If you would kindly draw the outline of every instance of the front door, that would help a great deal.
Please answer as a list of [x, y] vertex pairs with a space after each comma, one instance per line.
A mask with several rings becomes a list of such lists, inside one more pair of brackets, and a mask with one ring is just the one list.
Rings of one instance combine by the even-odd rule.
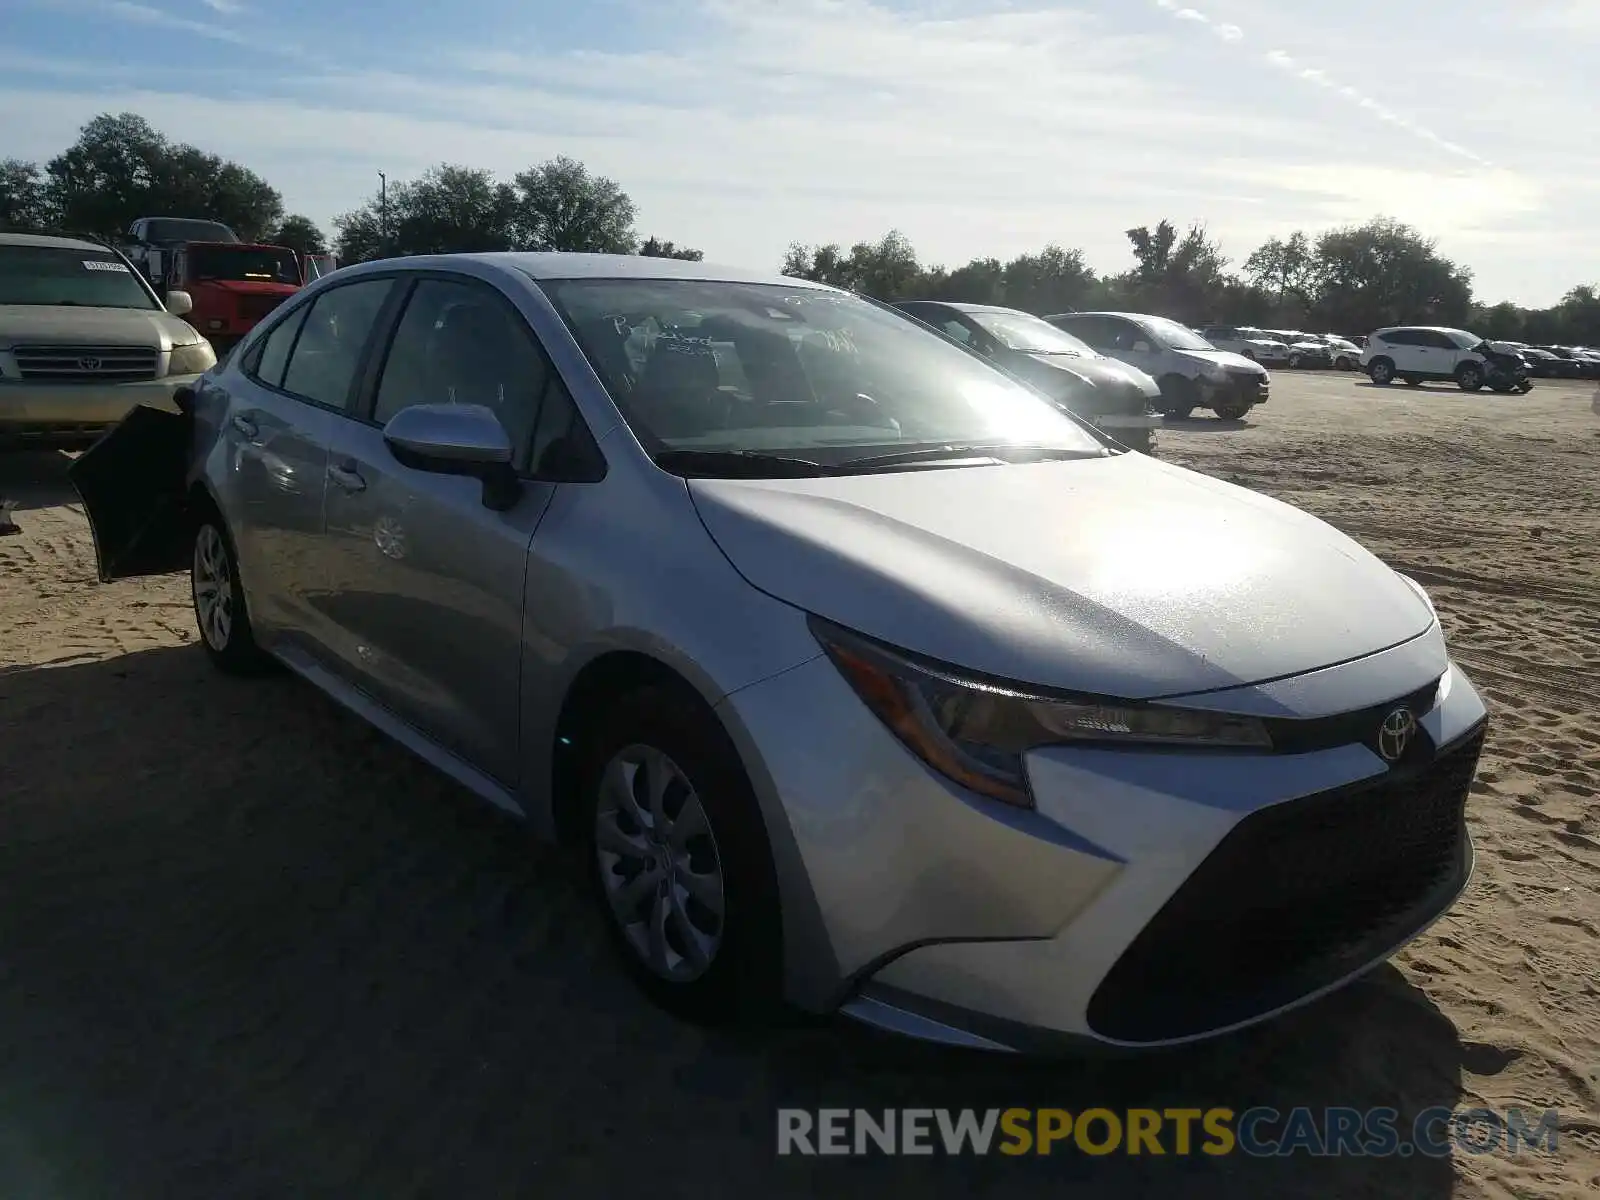
[[219, 486], [254, 624], [268, 642], [281, 630], [289, 639], [319, 645], [326, 634], [319, 630], [314, 599], [322, 587], [319, 562], [328, 449], [336, 413], [344, 411], [355, 384], [364, 350], [392, 282], [378, 278], [331, 289], [291, 313], [250, 349], [238, 372], [226, 376], [230, 402], [220, 438], [229, 468]]
[[[524, 590], [529, 546], [555, 486], [528, 479], [543, 402], [559, 390], [559, 381], [524, 320], [497, 290], [479, 280], [442, 274], [419, 277], [403, 307], [387, 359], [374, 377], [373, 394], [358, 414], [338, 421], [327, 466], [325, 606], [340, 670], [370, 697], [439, 744], [510, 788], [519, 784], [520, 673]], [[382, 426], [403, 408], [422, 403], [485, 404], [496, 411], [518, 451], [518, 472], [525, 477], [520, 500], [506, 512], [488, 508], [477, 479], [413, 469], [396, 462], [384, 439]]]

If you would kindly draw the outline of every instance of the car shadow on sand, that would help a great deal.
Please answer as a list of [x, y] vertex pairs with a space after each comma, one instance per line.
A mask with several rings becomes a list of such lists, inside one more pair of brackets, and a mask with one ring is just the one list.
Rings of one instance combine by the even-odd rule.
[[1225, 419], [1209, 416], [1178, 418], [1168, 416], [1163, 418], [1158, 434], [1170, 432], [1183, 435], [1231, 432], [1253, 428], [1255, 424], [1247, 419]]
[[778, 1107], [890, 1108], [1397, 1107], [1402, 1133], [1418, 1111], [1458, 1103], [1464, 1050], [1451, 1023], [1392, 967], [1269, 1028], [1190, 1050], [1129, 1058], [1032, 1061], [903, 1043], [827, 1019], [744, 1033], [711, 1033], [677, 1022], [646, 1003], [618, 969], [582, 888], [564, 860], [293, 678], [224, 679], [193, 646], [10, 672], [0, 682], [8, 777], [0, 817], [0, 1195], [207, 1196], [815, 1195], [881, 1197], [884, 1187], [913, 1184], [919, 1197], [1060, 1195], [1216, 1197], [1376, 1194], [1445, 1198], [1452, 1187], [1449, 1160], [1175, 1156], [1088, 1156], [1064, 1143], [1049, 1157], [805, 1159], [776, 1156]]
[[67, 454], [52, 450], [0, 450], [0, 500], [13, 502], [16, 512], [79, 503], [79, 496], [66, 474], [72, 460]]

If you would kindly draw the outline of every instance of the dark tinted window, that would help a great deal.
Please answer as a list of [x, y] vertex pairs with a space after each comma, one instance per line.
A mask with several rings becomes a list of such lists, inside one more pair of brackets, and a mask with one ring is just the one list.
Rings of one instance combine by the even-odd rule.
[[538, 474], [546, 465], [546, 455], [559, 443], [565, 443], [568, 461], [578, 460], [598, 464], [600, 455], [576, 406], [558, 374], [551, 370], [537, 414], [527, 460], [533, 473]]
[[1423, 344], [1433, 348], [1455, 350], [1462, 348], [1456, 340], [1445, 334], [1435, 331], [1423, 331], [1419, 334]]
[[1107, 318], [1089, 315], [1071, 315], [1056, 318], [1055, 323], [1060, 327], [1076, 336], [1095, 349], [1106, 349], [1113, 348], [1115, 344], [1115, 324]]
[[374, 279], [335, 287], [319, 295], [310, 307], [295, 345], [281, 387], [293, 394], [326, 407], [343, 408], [348, 401], [364, 347], [392, 285], [390, 279]]
[[237, 243], [239, 239], [229, 227], [221, 223], [193, 219], [171, 218], [154, 218], [145, 223], [145, 237], [147, 241], [163, 243], [193, 242], [220, 242]]
[[430, 278], [420, 281], [409, 298], [384, 366], [372, 418], [384, 424], [402, 409], [419, 404], [473, 404], [487, 406], [496, 413], [518, 451], [518, 466], [525, 466], [541, 397], [552, 373], [530, 331], [502, 297], [485, 285]]
[[306, 306], [302, 306], [277, 325], [253, 348], [250, 359], [244, 366], [246, 373], [271, 386], [279, 388], [282, 384], [284, 369], [297, 332], [305, 317]]

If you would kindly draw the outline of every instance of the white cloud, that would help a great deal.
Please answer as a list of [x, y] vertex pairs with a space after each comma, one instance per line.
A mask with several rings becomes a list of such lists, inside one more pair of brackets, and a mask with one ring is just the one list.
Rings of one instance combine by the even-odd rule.
[[[249, 93], [222, 67], [153, 74], [136, 63], [100, 68], [0, 51], [0, 123], [8, 130], [6, 153], [44, 159], [59, 151], [94, 113], [134, 109], [166, 133], [251, 165], [283, 191], [287, 205], [325, 224], [375, 192], [378, 169], [399, 180], [444, 159], [507, 173], [563, 152], [620, 181], [639, 204], [641, 230], [704, 248], [713, 260], [775, 266], [789, 240], [849, 242], [902, 228], [927, 261], [962, 262], [976, 254], [1008, 256], [1054, 241], [1080, 247], [1100, 270], [1119, 270], [1130, 260], [1122, 229], [1162, 219], [1207, 221], [1237, 260], [1266, 235], [1397, 211], [1386, 188], [1444, 197], [1435, 223], [1420, 200], [1405, 207], [1425, 230], [1479, 237], [1498, 211], [1513, 219], [1542, 199], [1487, 171], [1475, 193], [1445, 157], [1415, 153], [1416, 129], [1343, 80], [1286, 88], [1270, 70], [1222, 72], [1171, 25], [1162, 33], [1025, 0], [1001, 11], [986, 0], [942, 0], [938, 16], [870, 0], [695, 0], [673, 13], [670, 49], [558, 51], [464, 28], [460, 45], [384, 46], [331, 66], [288, 56], [251, 70]], [[1560, 295], [1576, 265], [1561, 261], [1538, 286]], [[155, 25], [148, 5], [120, 0], [119, 19]], [[1321, 69], [1279, 50], [1268, 57], [1289, 75]], [[1527, 275], [1529, 255], [1519, 247], [1506, 269]], [[1225, 43], [1239, 27], [1205, 23]], [[1262, 91], [1282, 92], [1282, 102], [1260, 103]], [[1170, 0], [1160, 7], [1173, 16], [1186, 5]], [[1376, 120], [1350, 119], [1356, 104]]]
[[203, 4], [213, 11], [226, 16], [240, 15], [246, 11], [245, 5], [234, 0], [202, 0]]

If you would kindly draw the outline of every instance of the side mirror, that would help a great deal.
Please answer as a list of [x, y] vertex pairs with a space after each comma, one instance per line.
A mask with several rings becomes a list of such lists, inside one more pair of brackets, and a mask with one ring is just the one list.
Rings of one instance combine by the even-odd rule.
[[481, 405], [426, 404], [402, 409], [384, 427], [383, 435], [390, 452], [401, 465], [436, 473], [472, 476], [482, 481], [484, 505], [499, 512], [512, 508], [521, 494], [521, 487], [512, 462], [514, 454], [511, 440], [493, 411]]
[[192, 296], [187, 291], [174, 289], [169, 291], [166, 296], [165, 305], [168, 312], [172, 315], [182, 317], [193, 311], [194, 306]]
[[1130, 348], [1131, 353], [1138, 353], [1147, 354], [1152, 352], [1152, 346], [1148, 341], [1141, 339], [1134, 342]]

